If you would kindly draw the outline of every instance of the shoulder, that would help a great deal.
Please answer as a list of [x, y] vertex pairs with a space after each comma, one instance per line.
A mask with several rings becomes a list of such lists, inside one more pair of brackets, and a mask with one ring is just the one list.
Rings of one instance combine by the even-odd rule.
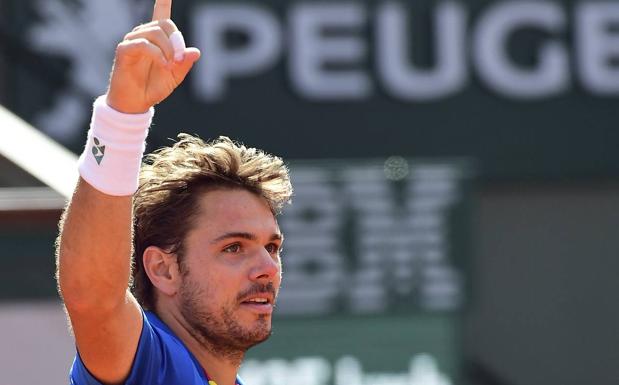
[[[204, 384], [202, 371], [191, 354], [183, 344], [155, 314], [150, 312], [143, 312], [143, 326], [138, 347], [129, 376], [124, 385], [140, 385], [147, 384], [151, 385], [180, 383], [188, 385]], [[77, 353], [70, 375], [72, 385], [101, 385], [98, 381], [90, 374]]]

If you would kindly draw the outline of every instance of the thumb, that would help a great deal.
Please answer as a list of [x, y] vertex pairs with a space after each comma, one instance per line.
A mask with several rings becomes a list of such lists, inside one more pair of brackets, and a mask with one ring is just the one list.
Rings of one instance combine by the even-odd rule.
[[195, 62], [199, 60], [201, 56], [201, 52], [196, 48], [186, 48], [184, 53], [184, 57], [182, 61], [175, 63], [173, 70], [175, 74], [175, 78], [179, 80], [179, 85], [187, 75], [193, 66]]

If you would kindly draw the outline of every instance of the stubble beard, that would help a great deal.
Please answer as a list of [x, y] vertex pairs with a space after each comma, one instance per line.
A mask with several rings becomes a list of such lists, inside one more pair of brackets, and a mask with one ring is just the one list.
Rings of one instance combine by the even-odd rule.
[[219, 309], [207, 309], [204, 303], [210, 296], [210, 290], [200, 287], [186, 275], [180, 290], [180, 310], [182, 315], [191, 328], [190, 333], [206, 349], [212, 353], [237, 364], [241, 362], [246, 351], [250, 348], [268, 339], [271, 334], [271, 325], [270, 318], [265, 315], [259, 315], [258, 319], [252, 329], [245, 328], [234, 318], [232, 306], [223, 306]]

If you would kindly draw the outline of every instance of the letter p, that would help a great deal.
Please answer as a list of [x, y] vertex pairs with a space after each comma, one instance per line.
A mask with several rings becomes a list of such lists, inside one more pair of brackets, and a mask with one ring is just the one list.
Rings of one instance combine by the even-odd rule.
[[[199, 96], [207, 101], [219, 101], [226, 95], [228, 80], [233, 77], [254, 75], [268, 68], [274, 64], [281, 50], [281, 33], [278, 22], [271, 13], [257, 5], [236, 3], [237, 4], [223, 4], [201, 5], [196, 6], [193, 21], [193, 29], [196, 46], [203, 52], [204, 58], [195, 65], [194, 83]], [[234, 32], [244, 34], [249, 38], [242, 45], [232, 47], [227, 43], [226, 39], [229, 34]]]

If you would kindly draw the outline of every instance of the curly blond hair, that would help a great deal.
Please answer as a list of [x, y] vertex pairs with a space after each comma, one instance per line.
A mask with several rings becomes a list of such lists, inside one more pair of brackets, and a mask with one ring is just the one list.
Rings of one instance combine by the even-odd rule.
[[[239, 144], [223, 136], [209, 143], [197, 137], [186, 134], [179, 134], [179, 141], [172, 146], [160, 149], [146, 157], [141, 169], [139, 187], [134, 197], [134, 264], [132, 276], [132, 289], [138, 301], [146, 309], [155, 310], [155, 294], [153, 286], [143, 268], [142, 255], [148, 246], [157, 246], [176, 254], [180, 260], [183, 255], [183, 240], [193, 224], [193, 220], [197, 211], [198, 199], [202, 193], [218, 189], [241, 189], [249, 191], [263, 198], [268, 204], [274, 215], [278, 214], [286, 203], [290, 201], [292, 190], [288, 169], [281, 158], [270, 155], [262, 151]], [[183, 266], [181, 259], [178, 265]]]

